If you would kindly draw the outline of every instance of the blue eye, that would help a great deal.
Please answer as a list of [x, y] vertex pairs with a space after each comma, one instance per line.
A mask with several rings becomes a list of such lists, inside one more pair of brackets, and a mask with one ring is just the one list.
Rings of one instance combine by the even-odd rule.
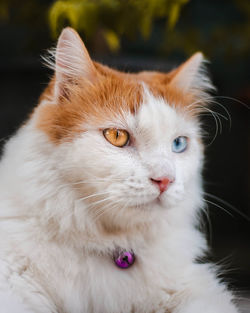
[[188, 138], [184, 136], [180, 136], [176, 138], [175, 138], [172, 144], [172, 151], [176, 153], [181, 153], [185, 151], [187, 147], [188, 142]]

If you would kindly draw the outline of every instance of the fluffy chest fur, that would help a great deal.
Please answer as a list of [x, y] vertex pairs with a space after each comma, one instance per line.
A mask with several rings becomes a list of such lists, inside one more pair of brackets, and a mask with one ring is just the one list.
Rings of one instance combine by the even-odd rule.
[[[127, 242], [133, 247], [137, 258], [135, 264], [127, 270], [121, 270], [115, 266], [112, 256], [112, 248], [109, 253], [98, 253], [85, 249], [87, 239], [82, 244], [82, 250], [69, 247], [63, 243], [57, 244], [45, 242], [41, 237], [38, 241], [22, 238], [17, 246], [23, 245], [23, 240], [30, 240], [26, 248], [30, 256], [23, 258], [26, 251], [15, 248], [15, 251], [2, 251], [0, 258], [4, 257], [6, 262], [2, 269], [3, 276], [1, 282], [1, 287], [14, 289], [22, 298], [26, 299], [27, 307], [36, 308], [36, 312], [135, 312], [165, 312], [176, 307], [176, 302], [181, 300], [185, 291], [185, 286], [193, 272], [192, 257], [198, 251], [193, 251], [194, 242], [202, 246], [203, 242], [196, 232], [187, 229], [178, 231], [174, 225], [172, 231], [168, 226], [169, 232], [162, 230], [168, 225], [162, 225], [163, 229], [157, 232], [160, 238], [154, 240], [146, 237], [138, 242]], [[18, 286], [28, 286], [28, 288], [18, 290]], [[89, 242], [89, 246], [93, 246], [93, 242]], [[110, 244], [108, 237], [106, 244]], [[168, 240], [163, 239], [167, 235]]]

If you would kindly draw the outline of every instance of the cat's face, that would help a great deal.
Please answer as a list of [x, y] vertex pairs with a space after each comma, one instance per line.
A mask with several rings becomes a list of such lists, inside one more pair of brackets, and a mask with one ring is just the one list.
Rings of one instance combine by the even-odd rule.
[[[85, 50], [81, 52], [74, 72], [73, 62], [68, 72], [69, 59], [72, 63], [76, 58], [70, 59], [70, 41], [74, 42], [74, 48], [79, 39], [75, 33], [67, 29], [61, 36], [58, 43], [56, 77], [49, 89], [45, 92], [43, 105], [38, 108], [38, 128], [45, 132], [58, 150], [58, 168], [62, 177], [76, 189], [78, 200], [89, 214], [95, 219], [107, 218], [127, 222], [126, 217], [132, 218], [153, 210], [161, 210], [172, 209], [195, 195], [199, 190], [200, 169], [202, 162], [202, 148], [199, 125], [194, 104], [201, 102], [201, 96], [209, 80], [200, 78], [199, 69], [201, 55], [197, 55], [177, 70], [167, 75], [154, 73], [123, 74], [91, 62]], [[79, 51], [84, 48], [79, 41]], [[201, 79], [194, 87], [197, 77]], [[81, 56], [84, 61], [81, 66]], [[82, 65], [82, 72], [78, 73]]]
[[[97, 194], [86, 201], [92, 204], [98, 202], [102, 206], [106, 206], [108, 210], [112, 207], [118, 207], [125, 210], [132, 207], [142, 207], [150, 210], [154, 205], [169, 207], [176, 205], [185, 198], [186, 193], [190, 190], [189, 185], [193, 185], [193, 179], [197, 180], [196, 175], [201, 163], [201, 145], [199, 141], [199, 129], [195, 122], [172, 108], [162, 99], [156, 98], [147, 92], [144, 100], [136, 114], [126, 113], [115, 118], [104, 121], [97, 125], [89, 125], [86, 131], [76, 137], [72, 143], [67, 143], [68, 151], [67, 157], [64, 162], [64, 168], [73, 168], [69, 175], [75, 175], [74, 181], [82, 182], [82, 197]], [[162, 189], [155, 180], [164, 180], [164, 178], [170, 180]], [[117, 141], [125, 146], [115, 146]], [[105, 133], [109, 134], [106, 139]], [[121, 101], [126, 99], [125, 95]]]

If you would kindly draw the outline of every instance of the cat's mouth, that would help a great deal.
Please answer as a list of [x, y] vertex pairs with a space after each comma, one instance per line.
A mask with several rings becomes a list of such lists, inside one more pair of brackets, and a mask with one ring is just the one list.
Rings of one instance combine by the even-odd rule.
[[162, 207], [164, 206], [163, 199], [161, 194], [160, 194], [155, 198], [144, 203], [140, 206], [150, 210], [153, 208], [151, 207]]

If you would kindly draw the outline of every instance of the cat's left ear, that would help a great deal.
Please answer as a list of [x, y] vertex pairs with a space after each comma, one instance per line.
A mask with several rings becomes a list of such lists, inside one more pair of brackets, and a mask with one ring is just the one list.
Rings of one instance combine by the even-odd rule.
[[208, 77], [204, 63], [206, 62], [201, 52], [197, 52], [183, 64], [177, 68], [174, 72], [173, 78], [171, 79], [170, 86], [174, 86], [174, 87], [179, 89], [185, 93], [191, 93], [199, 98], [206, 96], [206, 92], [210, 91], [215, 89], [211, 82], [210, 78]]
[[85, 83], [93, 83], [97, 76], [97, 72], [85, 46], [77, 32], [71, 28], [67, 27], [62, 32], [58, 40], [55, 55], [55, 88], [54, 92], [57, 99], [60, 99], [60, 97], [67, 97], [70, 92], [72, 85], [77, 84], [80, 80], [84, 80]]

